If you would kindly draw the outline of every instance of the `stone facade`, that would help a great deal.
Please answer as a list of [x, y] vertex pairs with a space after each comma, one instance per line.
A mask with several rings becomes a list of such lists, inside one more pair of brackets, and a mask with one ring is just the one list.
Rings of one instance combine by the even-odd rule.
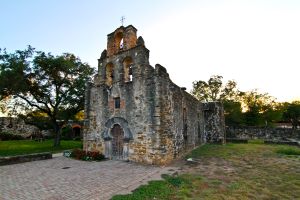
[[85, 108], [84, 143], [84, 150], [99, 151], [109, 158], [114, 159], [127, 160], [150, 164], [164, 165], [181, 155], [199, 145], [207, 142], [218, 143], [224, 143], [225, 129], [222, 103], [217, 102], [201, 103], [183, 89], [172, 82], [167, 71], [163, 66], [156, 64], [154, 69], [149, 63], [149, 50], [146, 48], [142, 37], [137, 38], [137, 29], [130, 25], [126, 27], [121, 26], [108, 36], [107, 49], [103, 51], [98, 62], [98, 73], [95, 77], [93, 83], [87, 84]]

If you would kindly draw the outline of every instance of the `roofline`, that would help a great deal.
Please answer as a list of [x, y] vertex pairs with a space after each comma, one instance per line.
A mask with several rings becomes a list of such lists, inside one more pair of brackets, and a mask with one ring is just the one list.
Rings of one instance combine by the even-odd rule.
[[114, 29], [116, 30], [108, 34], [107, 35], [107, 36], [111, 36], [112, 35], [119, 29], [125, 29], [125, 30], [131, 27], [132, 28], [136, 31], [138, 30], [132, 25], [129, 25], [125, 27], [123, 26], [118, 27], [120, 28]]

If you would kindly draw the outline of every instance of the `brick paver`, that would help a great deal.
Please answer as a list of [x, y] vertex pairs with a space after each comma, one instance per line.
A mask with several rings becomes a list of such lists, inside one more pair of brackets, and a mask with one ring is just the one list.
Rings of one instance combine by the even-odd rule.
[[160, 179], [161, 174], [166, 173], [170, 173], [175, 169], [168, 167], [163, 168], [159, 167], [142, 165], [120, 161], [86, 162], [63, 157], [56, 157], [49, 160], [37, 161], [5, 166], [0, 166], [0, 200], [10, 200], [14, 199], [23, 200], [28, 199], [32, 200], [36, 199], [41, 200], [73, 200], [77, 199], [84, 200], [89, 200], [96, 199], [103, 200], [111, 198], [114, 194], [124, 194], [128, 193], [139, 186], [148, 182], [149, 180]]

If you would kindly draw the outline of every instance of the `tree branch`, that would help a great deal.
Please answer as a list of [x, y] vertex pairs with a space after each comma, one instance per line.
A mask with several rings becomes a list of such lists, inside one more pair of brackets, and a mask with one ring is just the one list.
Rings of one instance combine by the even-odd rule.
[[35, 107], [44, 112], [48, 114], [48, 115], [52, 115], [51, 110], [50, 112], [47, 110], [43, 108], [38, 105], [33, 103], [30, 101], [25, 97], [21, 95], [17, 94], [16, 96], [22, 99], [32, 107]]

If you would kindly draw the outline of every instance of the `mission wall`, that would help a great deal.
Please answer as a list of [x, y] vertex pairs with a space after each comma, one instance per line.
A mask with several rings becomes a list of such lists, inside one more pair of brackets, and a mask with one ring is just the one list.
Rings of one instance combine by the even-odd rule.
[[98, 73], [95, 77], [93, 83], [89, 83], [86, 92], [85, 111], [84, 150], [99, 151], [111, 159], [126, 160], [150, 164], [163, 165], [169, 163], [175, 158], [184, 154], [199, 145], [208, 142], [223, 143], [225, 138], [225, 129], [223, 109], [222, 104], [218, 102], [201, 103], [194, 97], [172, 82], [166, 69], [157, 63], [153, 68], [149, 62], [149, 51], [146, 47], [142, 37], [137, 38], [137, 29], [131, 25], [125, 27], [121, 26], [107, 36], [107, 50], [103, 51], [98, 62]]

